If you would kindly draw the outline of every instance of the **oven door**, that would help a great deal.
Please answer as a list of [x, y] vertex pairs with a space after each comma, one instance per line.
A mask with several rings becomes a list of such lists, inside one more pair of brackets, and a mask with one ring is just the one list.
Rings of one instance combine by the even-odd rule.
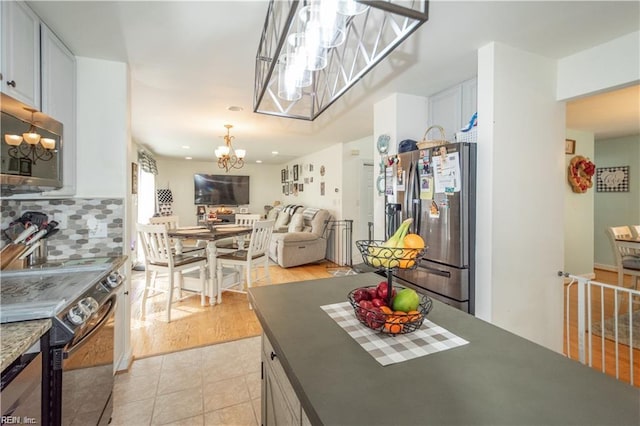
[[62, 425], [76, 424], [97, 425], [108, 424], [111, 418], [112, 410], [112, 392], [114, 380], [114, 326], [117, 297], [114, 293], [88, 321], [65, 348], [62, 372]]

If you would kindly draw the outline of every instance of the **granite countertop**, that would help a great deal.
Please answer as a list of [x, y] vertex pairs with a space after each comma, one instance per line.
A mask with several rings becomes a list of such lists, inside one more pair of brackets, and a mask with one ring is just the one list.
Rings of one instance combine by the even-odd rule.
[[1, 372], [22, 354], [38, 341], [50, 328], [52, 324], [50, 319], [37, 320], [0, 324], [0, 339], [1, 341], [0, 354]]
[[617, 425], [640, 425], [640, 390], [610, 377], [550, 350], [435, 300], [428, 319], [470, 343], [460, 346], [383, 367], [337, 324], [320, 306], [344, 302], [350, 289], [376, 284], [381, 280], [378, 275], [371, 273], [344, 277], [251, 288], [250, 293], [255, 312], [304, 410], [312, 424], [366, 424], [370, 425], [407, 424], [442, 424], [465, 425], [472, 424]]

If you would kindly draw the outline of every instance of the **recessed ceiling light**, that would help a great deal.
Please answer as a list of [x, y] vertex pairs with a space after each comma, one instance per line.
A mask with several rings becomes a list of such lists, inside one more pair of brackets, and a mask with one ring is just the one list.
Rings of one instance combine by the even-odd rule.
[[190, 147], [191, 146], [183, 145], [182, 148], [185, 149], [189, 149]]
[[193, 157], [188, 157], [190, 156], [184, 158], [187, 160], [191, 160], [192, 158]]
[[262, 160], [256, 160], [256, 163], [262, 163]]
[[243, 111], [243, 108], [239, 106], [229, 106], [227, 109], [230, 111], [236, 112]]
[[278, 155], [280, 153], [277, 151], [272, 151], [273, 156], [274, 155]]

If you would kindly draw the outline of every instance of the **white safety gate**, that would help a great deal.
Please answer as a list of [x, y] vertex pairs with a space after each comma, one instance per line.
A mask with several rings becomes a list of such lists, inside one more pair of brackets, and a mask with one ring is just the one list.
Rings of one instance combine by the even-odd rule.
[[575, 350], [572, 355], [572, 338], [574, 346], [577, 338], [577, 355], [580, 362], [612, 375], [619, 379], [624, 376], [631, 385], [640, 386], [640, 379], [638, 372], [640, 368], [640, 300], [640, 290], [602, 283], [582, 277], [566, 274], [572, 280], [566, 287], [566, 334], [566, 354], [571, 358], [575, 358]]

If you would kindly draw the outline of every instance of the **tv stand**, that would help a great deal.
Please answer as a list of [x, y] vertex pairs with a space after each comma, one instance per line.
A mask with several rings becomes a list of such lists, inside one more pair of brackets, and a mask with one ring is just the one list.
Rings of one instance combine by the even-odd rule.
[[235, 214], [217, 214], [217, 218], [221, 220], [223, 221], [221, 222], [226, 222], [235, 223]]

